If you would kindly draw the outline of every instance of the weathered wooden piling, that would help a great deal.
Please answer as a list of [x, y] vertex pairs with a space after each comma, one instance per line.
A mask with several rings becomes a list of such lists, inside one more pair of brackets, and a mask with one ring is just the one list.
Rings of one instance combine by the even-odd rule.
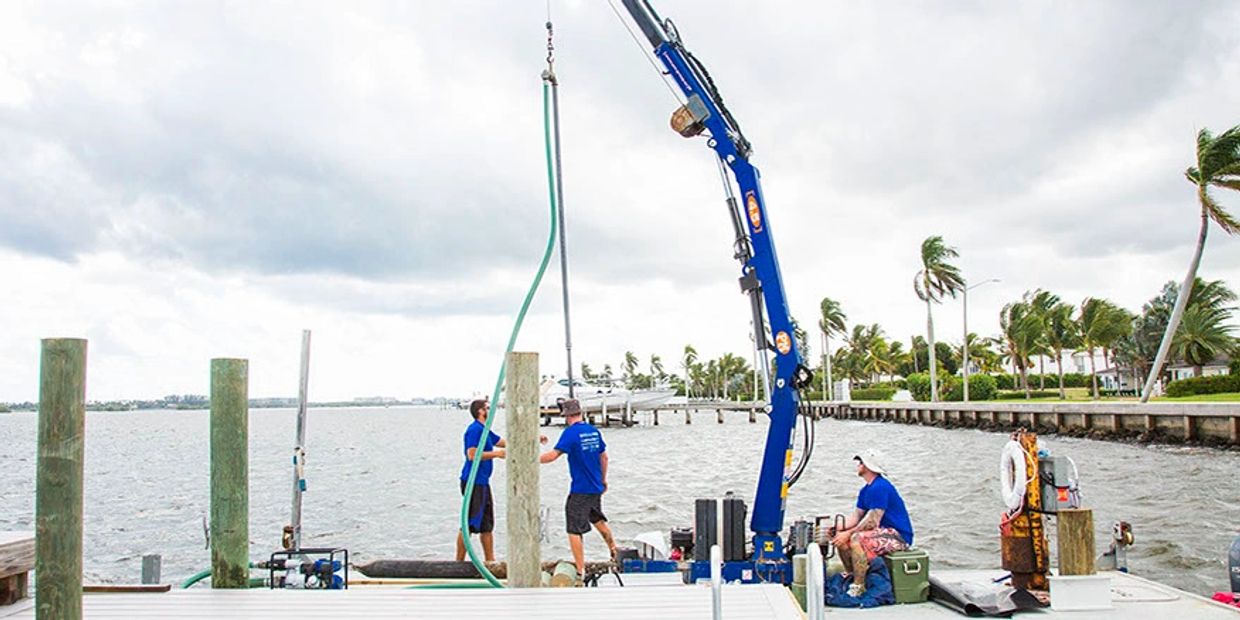
[[685, 424], [687, 425], [691, 424], [691, 411], [690, 409], [686, 407], [684, 411], [685, 415]]
[[1092, 513], [1091, 509], [1062, 509], [1057, 514], [1057, 523], [1059, 566], [1059, 575], [1065, 576], [1076, 575], [1095, 575], [1095, 542]]
[[41, 359], [36, 482], [36, 555], [35, 561], [36, 617], [42, 619], [81, 619], [83, 545], [83, 466], [85, 419], [85, 388], [87, 341], [83, 339], [43, 339]]
[[248, 582], [248, 361], [243, 359], [212, 359], [211, 365], [210, 408], [210, 532], [213, 588], [248, 588]]
[[721, 408], [716, 410], [717, 424], [724, 424], [724, 416], [723, 409]]
[[752, 408], [749, 411], [749, 417], [748, 419], [749, 423], [756, 423], [756, 409]]
[[508, 548], [507, 559], [508, 572], [507, 583], [509, 587], [524, 588], [539, 587], [541, 583], [539, 492], [540, 487], [539, 466], [539, 383], [538, 354], [531, 352], [510, 352], [507, 359], [506, 397], [507, 527]]
[[157, 554], [152, 554], [142, 556], [142, 561], [141, 584], [159, 584], [161, 579], [162, 556]]

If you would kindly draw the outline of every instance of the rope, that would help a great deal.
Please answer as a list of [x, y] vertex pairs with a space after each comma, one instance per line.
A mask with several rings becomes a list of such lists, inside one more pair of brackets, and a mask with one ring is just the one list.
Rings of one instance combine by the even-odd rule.
[[[507, 355], [512, 352], [527, 312], [544, 274], [555, 246], [557, 226], [557, 205], [553, 164], [549, 90], [549, 83], [544, 82], [543, 90], [545, 150], [546, 154], [550, 209], [550, 227], [545, 250], [536, 274], [527, 292], [512, 329], [494, 387], [491, 403], [498, 403], [501, 390], [505, 379]], [[470, 540], [468, 528], [469, 505], [485, 445], [495, 416], [488, 415], [479, 443], [476, 448], [464, 491], [460, 513], [460, 531], [470, 561], [491, 586], [498, 588], [504, 587], [478, 556]]]

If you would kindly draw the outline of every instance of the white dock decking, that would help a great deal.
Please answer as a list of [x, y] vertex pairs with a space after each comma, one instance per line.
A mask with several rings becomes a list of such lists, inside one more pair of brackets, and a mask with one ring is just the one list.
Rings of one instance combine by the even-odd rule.
[[[546, 620], [589, 618], [652, 620], [659, 617], [688, 620], [712, 618], [709, 586], [611, 587], [567, 589], [495, 590], [419, 590], [359, 586], [346, 591], [240, 590], [214, 590], [202, 588], [159, 594], [97, 594], [84, 596], [84, 618], [260, 618], [283, 617], [312, 618], [536, 618]], [[1015, 614], [1016, 618], [1040, 619], [1045, 618], [1152, 620], [1240, 620], [1240, 611], [1183, 591], [1123, 573], [1111, 573], [1113, 610], [1057, 613], [1049, 609]], [[730, 619], [805, 618], [786, 588], [776, 585], [728, 585], [723, 592], [724, 617]], [[864, 610], [828, 609], [828, 617], [879, 620], [903, 620], [965, 617], [935, 603], [897, 605]], [[937, 571], [937, 576], [948, 581], [987, 581], [1003, 571]], [[0, 607], [0, 620], [34, 619], [33, 600], [24, 600], [10, 607]]]
[[[237, 618], [407, 618], [432, 619], [483, 618], [534, 618], [548, 620], [674, 618], [678, 620], [710, 620], [712, 616], [710, 587], [675, 587], [625, 588], [558, 588], [491, 590], [417, 590], [357, 587], [342, 591], [246, 590], [213, 590], [206, 588], [175, 591], [164, 594], [112, 594], [86, 595], [83, 600], [83, 618], [200, 618], [204, 619]], [[728, 618], [779, 619], [804, 617], [787, 589], [779, 585], [726, 586], [722, 602]], [[34, 618], [33, 600], [25, 600], [9, 608], [0, 607], [0, 616], [3, 620]]]

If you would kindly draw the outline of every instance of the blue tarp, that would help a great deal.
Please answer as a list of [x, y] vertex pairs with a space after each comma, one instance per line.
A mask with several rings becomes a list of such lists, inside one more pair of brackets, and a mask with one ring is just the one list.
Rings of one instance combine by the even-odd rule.
[[856, 608], [868, 608], [895, 603], [893, 587], [885, 562], [880, 558], [876, 558], [870, 565], [865, 579], [866, 591], [859, 597], [851, 597], [847, 592], [852, 579], [845, 579], [842, 573], [838, 573], [827, 578], [825, 586], [825, 601], [828, 606]]

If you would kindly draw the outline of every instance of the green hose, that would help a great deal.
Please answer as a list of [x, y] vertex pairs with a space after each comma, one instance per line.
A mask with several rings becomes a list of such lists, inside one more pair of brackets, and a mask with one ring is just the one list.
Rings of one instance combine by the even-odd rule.
[[[212, 569], [206, 569], [195, 574], [186, 580], [180, 588], [187, 589], [199, 582], [211, 577], [212, 573]], [[260, 588], [268, 585], [263, 578], [249, 577], [247, 584], [249, 588]], [[254, 568], [254, 563], [250, 563], [250, 567]]]
[[[511, 353], [528, 309], [540, 284], [554, 249], [557, 226], [557, 205], [552, 151], [549, 94], [549, 85], [545, 80], [543, 86], [545, 147], [550, 203], [550, 228], [546, 248], [536, 275], [525, 297], [512, 330], [494, 388], [491, 403], [498, 403], [501, 388], [505, 380], [507, 355]], [[482, 454], [495, 417], [489, 415], [474, 455], [463, 494], [460, 516], [460, 531], [469, 557], [473, 565], [492, 587], [504, 587], [477, 555], [469, 536], [468, 526], [469, 506], [476, 477], [482, 458]]]

